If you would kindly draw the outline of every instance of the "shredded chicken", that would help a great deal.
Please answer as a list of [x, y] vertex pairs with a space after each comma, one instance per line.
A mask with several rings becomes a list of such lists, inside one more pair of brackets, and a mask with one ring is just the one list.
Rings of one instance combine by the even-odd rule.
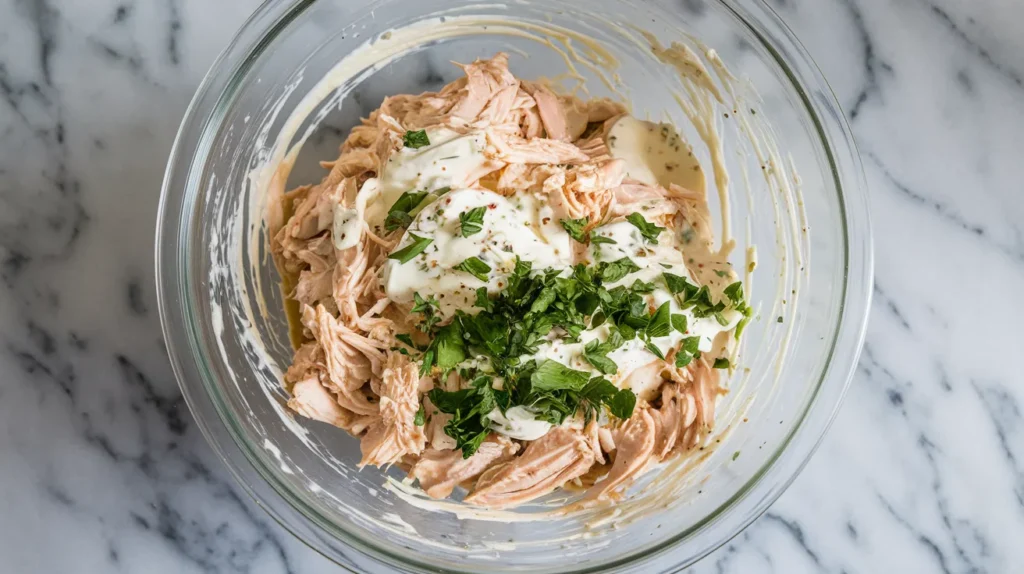
[[491, 434], [470, 458], [464, 458], [461, 450], [442, 450], [431, 448], [423, 452], [410, 471], [410, 475], [418, 480], [421, 487], [432, 498], [444, 498], [449, 496], [457, 485], [473, 479], [492, 466], [510, 460], [519, 449], [519, 445], [500, 435]]
[[606, 99], [584, 101], [537, 82], [520, 81], [510, 71], [506, 54], [460, 66], [466, 75], [435, 93], [391, 96], [350, 132], [335, 160], [321, 163], [329, 172], [319, 184], [294, 188], [268, 214], [274, 221], [271, 250], [298, 313], [292, 320], [302, 329], [291, 366], [284, 377], [289, 408], [300, 415], [342, 428], [361, 439], [361, 466], [403, 465], [431, 498], [447, 498], [457, 486], [469, 487], [466, 503], [503, 509], [531, 501], [571, 482], [588, 487], [583, 503], [613, 498], [635, 478], [655, 464], [698, 447], [713, 427], [715, 401], [722, 391], [717, 372], [700, 358], [684, 370], [674, 367], [672, 354], [623, 376], [627, 388], [643, 388], [631, 419], [603, 425], [575, 417], [531, 442], [492, 433], [468, 459], [444, 431], [452, 416], [437, 411], [425, 395], [433, 388], [458, 389], [458, 376], [442, 381], [420, 374], [418, 364], [396, 350], [396, 335], [413, 333], [410, 304], [391, 301], [382, 284], [381, 270], [403, 237], [362, 219], [336, 238], [336, 210], [347, 209], [363, 215], [368, 205], [364, 184], [381, 176], [407, 131], [442, 127], [456, 134], [483, 133], [485, 159], [455, 182], [491, 190], [507, 197], [526, 192], [545, 195], [559, 218], [588, 218], [587, 231], [612, 218], [628, 215], [641, 201], [654, 205], [645, 212], [660, 224], [693, 231], [701, 242], [712, 245], [710, 217], [703, 194], [672, 185], [667, 188], [627, 179], [623, 160], [613, 158], [607, 141], [610, 125], [627, 111], [623, 105]]
[[409, 454], [419, 454], [425, 447], [426, 437], [421, 426], [415, 424], [415, 417], [420, 407], [418, 367], [403, 355], [395, 353], [390, 356], [377, 393], [379, 398], [380, 419], [371, 425], [360, 445], [363, 456], [359, 466], [367, 465], [384, 466], [396, 463]]
[[598, 453], [593, 448], [593, 442], [583, 433], [570, 427], [557, 427], [527, 446], [522, 455], [511, 461], [493, 466], [481, 475], [475, 488], [465, 499], [467, 503], [494, 508], [504, 508], [518, 505], [544, 495], [587, 472], [597, 459]]

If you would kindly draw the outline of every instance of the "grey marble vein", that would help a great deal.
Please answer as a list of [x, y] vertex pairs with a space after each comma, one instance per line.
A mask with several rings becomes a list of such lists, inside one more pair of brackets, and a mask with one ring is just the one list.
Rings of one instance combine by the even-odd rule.
[[[243, 494], [201, 436], [188, 413], [166, 360], [151, 277], [153, 225], [164, 163], [181, 116], [203, 73], [257, 0], [0, 0], [0, 359], [0, 572], [294, 573], [333, 572], [339, 569], [289, 535]], [[846, 403], [815, 458], [771, 510], [728, 544], [688, 570], [692, 573], [1010, 573], [1024, 568], [1024, 380], [1015, 362], [1024, 347], [1018, 327], [1024, 320], [1024, 186], [1020, 177], [1024, 144], [1024, 4], [995, 0], [775, 0], [770, 3], [808, 46], [852, 120], [871, 186], [878, 270], [868, 340]], [[449, 80], [441, 66], [423, 66], [425, 85]], [[709, 8], [704, 0], [684, 0], [679, 7], [698, 19]], [[353, 100], [368, 111], [382, 95], [356, 93]]]

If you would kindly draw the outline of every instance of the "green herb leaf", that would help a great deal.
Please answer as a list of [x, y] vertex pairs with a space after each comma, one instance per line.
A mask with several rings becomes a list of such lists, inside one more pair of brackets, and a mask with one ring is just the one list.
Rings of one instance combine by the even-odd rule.
[[660, 233], [666, 229], [648, 222], [640, 213], [633, 212], [625, 219], [638, 229], [643, 237], [648, 241], [652, 243], [657, 243]]
[[455, 267], [455, 269], [469, 273], [478, 279], [485, 282], [489, 279], [487, 274], [491, 271], [492, 267], [477, 257], [470, 257], [465, 260]]
[[424, 317], [424, 321], [419, 325], [419, 329], [424, 332], [429, 332], [434, 325], [438, 323], [441, 319], [438, 313], [438, 301], [432, 296], [428, 299], [424, 299], [418, 292], [414, 292], [414, 307], [410, 310], [414, 313], [421, 313]]
[[605, 283], [612, 283], [617, 281], [629, 274], [641, 270], [633, 261], [625, 257], [609, 263], [601, 263], [599, 266], [599, 273], [601, 280]]
[[615, 240], [611, 238], [591, 233], [590, 242], [595, 245], [600, 244], [618, 244]]
[[607, 404], [615, 395], [618, 390], [616, 386], [606, 379], [602, 377], [593, 377], [580, 393], [581, 399], [581, 403], [585, 409], [585, 422], [588, 423], [598, 414], [599, 410], [603, 404]]
[[437, 310], [437, 300], [432, 296], [428, 299], [423, 298], [418, 292], [414, 292], [414, 306], [410, 311], [427, 314]]
[[599, 371], [607, 375], [615, 375], [618, 371], [618, 365], [611, 359], [607, 357], [607, 353], [614, 349], [608, 343], [601, 343], [595, 339], [586, 344], [584, 348], [584, 358]]
[[[724, 302], [713, 303], [710, 296], [710, 292], [707, 285], [701, 287], [695, 292], [685, 298], [681, 303], [681, 308], [692, 308], [694, 316], [698, 318], [702, 318], [719, 314], [727, 308]], [[728, 323], [723, 317], [715, 316], [716, 320], [725, 327]]]
[[489, 426], [489, 413], [496, 408], [504, 410], [509, 405], [509, 396], [506, 392], [493, 390], [492, 381], [489, 377], [481, 376], [473, 380], [469, 388], [451, 392], [436, 388], [427, 393], [431, 401], [441, 412], [452, 415], [451, 419], [444, 428], [445, 433], [456, 441], [456, 447], [462, 450], [463, 459], [471, 457], [490, 433]]
[[553, 360], [545, 359], [537, 368], [530, 377], [531, 386], [534, 391], [569, 390], [580, 391], [589, 382], [589, 375], [585, 372], [571, 369]]
[[395, 338], [403, 343], [408, 346], [413, 348], [417, 348], [409, 334], [395, 334]]
[[447, 414], [452, 414], [461, 408], [463, 404], [475, 391], [470, 388], [449, 392], [436, 387], [427, 393], [433, 405], [440, 411]]
[[673, 328], [680, 333], [686, 334], [688, 328], [688, 323], [686, 315], [676, 314], [671, 315], [671, 323]]
[[467, 358], [466, 350], [462, 335], [461, 322], [454, 321], [440, 329], [428, 348], [428, 352], [435, 351], [435, 364], [444, 371], [449, 371]]
[[691, 336], [683, 339], [676, 355], [675, 362], [675, 366], [682, 368], [688, 366], [699, 352], [699, 336]]
[[414, 192], [410, 191], [402, 194], [390, 208], [384, 223], [386, 231], [391, 232], [397, 229], [407, 227], [413, 221], [410, 213], [421, 204], [423, 200], [428, 194], [427, 192]]
[[619, 330], [613, 329], [610, 334], [607, 340], [604, 344], [608, 347], [609, 351], [616, 350], [624, 344], [625, 340]]
[[405, 147], [416, 149], [430, 145], [430, 142], [426, 132], [423, 129], [415, 131], [407, 131], [403, 137], [403, 143]]
[[685, 298], [697, 292], [698, 288], [690, 283], [685, 277], [666, 272], [662, 273], [667, 287], [672, 294], [678, 294], [683, 293]]
[[424, 406], [421, 404], [416, 414], [413, 422], [417, 426], [424, 426], [425, 422], [425, 413]]
[[696, 354], [699, 350], [700, 336], [692, 336], [692, 337], [683, 338], [681, 348], [685, 351], [691, 354]]
[[652, 283], [642, 281], [637, 279], [630, 288], [631, 291], [635, 293], [652, 293], [655, 289], [655, 285]]
[[646, 349], [656, 356], [660, 359], [664, 360], [664, 355], [660, 349], [648, 340], [645, 344]]
[[493, 311], [494, 304], [489, 297], [488, 292], [486, 287], [481, 287], [476, 290], [476, 297], [475, 306], [487, 312]]
[[482, 225], [487, 208], [486, 206], [481, 206], [459, 214], [460, 228], [461, 237], [468, 237], [482, 231]]
[[586, 217], [578, 219], [560, 219], [560, 224], [574, 240], [580, 243], [587, 243], [590, 233], [584, 231], [585, 227], [589, 224], [589, 217]]
[[412, 218], [407, 212], [394, 211], [396, 212], [389, 212], [384, 222], [385, 230], [390, 233], [398, 229], [403, 229], [408, 227], [412, 222]]
[[608, 406], [611, 414], [622, 420], [627, 420], [632, 416], [637, 400], [636, 395], [629, 389], [622, 389], [617, 391], [615, 395], [608, 402]]
[[581, 392], [583, 398], [594, 405], [599, 405], [611, 399], [616, 393], [618, 389], [615, 385], [603, 377], [593, 377], [583, 389]]
[[718, 369], [726, 369], [730, 368], [730, 362], [727, 358], [721, 357], [720, 358], [716, 358], [713, 364], [713, 368]]
[[650, 321], [646, 329], [647, 336], [652, 338], [657, 337], [663, 337], [668, 335], [671, 331], [671, 324], [670, 303], [666, 301], [656, 311], [652, 316]]
[[744, 295], [742, 282], [738, 281], [729, 285], [723, 290], [723, 294], [734, 304], [742, 303], [744, 300]]
[[434, 240], [429, 238], [420, 237], [414, 234], [408, 233], [413, 240], [413, 242], [404, 248], [390, 254], [387, 258], [397, 260], [402, 264], [406, 263], [424, 251]]

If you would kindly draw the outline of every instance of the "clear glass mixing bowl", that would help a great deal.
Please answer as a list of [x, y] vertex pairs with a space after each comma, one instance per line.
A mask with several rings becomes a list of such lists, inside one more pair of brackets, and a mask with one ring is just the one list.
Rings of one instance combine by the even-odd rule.
[[[850, 131], [826, 82], [791, 32], [761, 0], [614, 1], [524, 0], [501, 4], [430, 0], [338, 1], [267, 2], [250, 18], [205, 78], [183, 121], [169, 161], [160, 206], [156, 249], [160, 308], [168, 349], [182, 391], [201, 429], [244, 488], [281, 524], [318, 551], [352, 570], [499, 572], [679, 571], [728, 540], [765, 510], [788, 486], [822, 438], [845, 392], [861, 346], [871, 289], [871, 246], [865, 182]], [[304, 145], [288, 184], [316, 182], [322, 175], [315, 162], [333, 158], [345, 131], [389, 94], [436, 89], [461, 73], [446, 60], [466, 61], [509, 50], [514, 71], [522, 77], [557, 76], [567, 64], [552, 48], [586, 50], [580, 42], [546, 44], [500, 32], [503, 18], [561, 27], [597, 41], [623, 63], [617, 71], [635, 113], [688, 125], [673, 99], [680, 86], [641, 44], [624, 41], [623, 32], [644, 28], [665, 43], [697, 40], [714, 49], [737, 77], [749, 78], [761, 97], [748, 100], [751, 109], [719, 109], [726, 162], [735, 177], [725, 192], [732, 197], [739, 257], [748, 243], [759, 249], [751, 300], [759, 315], [744, 334], [744, 348], [713, 442], [678, 480], [657, 480], [653, 472], [630, 490], [630, 499], [647, 505], [630, 520], [571, 517], [545, 522], [489, 521], [424, 510], [385, 487], [384, 473], [371, 468], [357, 471], [358, 443], [340, 430], [285, 414], [279, 379], [291, 356], [275, 271], [265, 251], [252, 169], [271, 155], [287, 116], [329, 69], [358, 46], [440, 10], [447, 19], [470, 13], [496, 22], [495, 29], [446, 39], [424, 38], [387, 65], [361, 74], [341, 88], [337, 101], [311, 109], [321, 121]], [[770, 123], [782, 154], [768, 167], [753, 154], [736, 155], [744, 140], [730, 113], [750, 118], [757, 112]], [[772, 200], [761, 171], [774, 168], [803, 196]], [[593, 96], [608, 93], [592, 69], [581, 69]]]

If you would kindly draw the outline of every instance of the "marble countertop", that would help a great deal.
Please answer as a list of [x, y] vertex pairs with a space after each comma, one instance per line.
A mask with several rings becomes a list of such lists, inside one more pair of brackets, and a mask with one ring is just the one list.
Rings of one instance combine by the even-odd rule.
[[[337, 568], [285, 532], [244, 495], [206, 444], [182, 401], [162, 346], [153, 282], [153, 222], [167, 152], [195, 86], [230, 35], [256, 5], [256, 0], [0, 0], [0, 475], [0, 570], [19, 573], [68, 572], [334, 572]], [[772, 0], [820, 64], [853, 122], [872, 192], [877, 268], [871, 321], [863, 357], [844, 407], [817, 455], [772, 509], [738, 537], [693, 568], [692, 572], [842, 573], [1018, 572], [1024, 562], [1024, 379], [1012, 362], [1024, 352], [1024, 187], [1020, 173], [1024, 163], [1024, 4], [1014, 0]]]

